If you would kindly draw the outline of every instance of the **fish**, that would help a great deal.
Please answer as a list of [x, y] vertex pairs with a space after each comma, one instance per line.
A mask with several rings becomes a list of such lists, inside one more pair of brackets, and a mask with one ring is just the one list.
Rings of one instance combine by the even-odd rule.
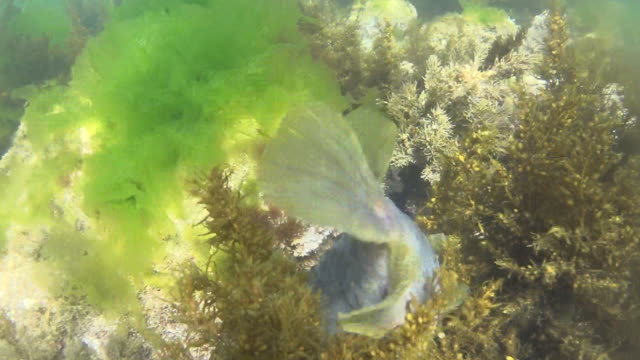
[[258, 183], [266, 202], [309, 224], [336, 229], [343, 234], [310, 271], [310, 286], [321, 294], [324, 324], [329, 335], [344, 331], [378, 338], [383, 336], [391, 329], [402, 324], [413, 300], [423, 304], [435, 291], [434, 274], [439, 266], [438, 258], [428, 238], [411, 218], [400, 210], [384, 193], [382, 181], [395, 143], [396, 127], [383, 113], [372, 107], [363, 106], [346, 115], [323, 103], [311, 103], [294, 109], [285, 115], [276, 133], [265, 148], [258, 166]]

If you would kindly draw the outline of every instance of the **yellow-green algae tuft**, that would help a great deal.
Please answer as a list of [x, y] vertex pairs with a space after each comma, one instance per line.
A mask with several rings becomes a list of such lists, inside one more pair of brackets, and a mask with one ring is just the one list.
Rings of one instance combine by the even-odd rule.
[[129, 284], [153, 274], [153, 264], [162, 258], [169, 243], [197, 240], [197, 230], [188, 225], [191, 208], [184, 207], [188, 196], [184, 185], [193, 174], [219, 163], [232, 153], [239, 134], [247, 132], [273, 133], [282, 115], [291, 107], [310, 100], [342, 102], [336, 84], [329, 72], [309, 56], [306, 42], [296, 30], [296, 23], [301, 15], [295, 3], [276, 0], [257, 3], [251, 1], [132, 1], [115, 8], [100, 34], [90, 39], [75, 62], [68, 85], [49, 84], [32, 88], [28, 96], [29, 106], [22, 120], [22, 129], [13, 149], [2, 161], [0, 227], [3, 244], [9, 228], [41, 228], [50, 233], [42, 249], [45, 258], [62, 270], [53, 286], [71, 284], [86, 291], [92, 303], [106, 307], [127, 308], [137, 303]]

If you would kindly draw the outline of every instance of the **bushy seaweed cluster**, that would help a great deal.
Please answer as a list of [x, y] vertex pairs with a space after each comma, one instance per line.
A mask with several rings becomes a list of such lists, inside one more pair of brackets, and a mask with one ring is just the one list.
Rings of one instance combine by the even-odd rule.
[[[303, 228], [296, 222], [285, 218], [275, 209], [259, 209], [244, 202], [246, 196], [228, 186], [228, 172], [215, 168], [208, 177], [197, 183], [195, 194], [209, 214], [203, 221], [209, 231], [212, 255], [207, 265], [202, 268], [191, 263], [179, 272], [173, 303], [178, 314], [177, 319], [187, 325], [191, 341], [186, 344], [170, 343], [165, 347], [164, 356], [168, 359], [193, 359], [190, 348], [208, 352], [209, 358], [239, 359], [372, 359], [387, 358], [412, 359], [441, 352], [449, 354], [452, 349], [440, 349], [433, 339], [441, 317], [459, 303], [464, 294], [454, 271], [442, 270], [439, 275], [441, 291], [439, 295], [416, 312], [407, 316], [406, 323], [386, 337], [378, 340], [363, 336], [343, 334], [328, 339], [321, 321], [318, 295], [312, 293], [307, 281], [307, 271], [292, 256], [292, 240], [300, 235]], [[464, 308], [470, 311], [491, 299], [496, 289], [487, 288], [482, 299], [465, 304]], [[454, 263], [457, 252], [452, 250], [443, 255], [446, 264]]]
[[[491, 141], [483, 129], [472, 131], [461, 142], [460, 152], [449, 157], [442, 174], [442, 185], [437, 185], [430, 203], [432, 214], [422, 220], [429, 226], [459, 236], [472, 285], [503, 281], [497, 296], [501, 305], [489, 313], [486, 321], [499, 320], [496, 326], [503, 335], [513, 334], [514, 352], [505, 354], [518, 358], [625, 359], [638, 353], [640, 287], [637, 278], [640, 261], [639, 158], [615, 152], [615, 144], [629, 127], [630, 118], [611, 105], [610, 88], [584, 67], [567, 44], [566, 23], [558, 9], [549, 16], [550, 35], [546, 42], [545, 64], [540, 72], [546, 83], [545, 89], [536, 96], [522, 92], [517, 105], [517, 127], [503, 156], [490, 153]], [[495, 358], [506, 353], [505, 337], [496, 337], [493, 341], [500, 345]]]
[[[332, 68], [341, 84], [343, 93], [350, 95], [358, 102], [368, 101], [372, 92], [384, 106], [391, 119], [400, 129], [390, 167], [394, 178], [402, 181], [390, 181], [391, 195], [404, 205], [404, 198], [416, 198], [408, 192], [425, 193], [419, 189], [438, 181], [441, 168], [439, 157], [443, 154], [451, 154], [457, 152], [457, 140], [469, 127], [492, 126], [494, 136], [504, 139], [513, 131], [508, 115], [513, 111], [514, 93], [510, 84], [523, 78], [537, 61], [538, 40], [547, 29], [543, 26], [536, 27], [529, 35], [526, 26], [520, 29], [502, 12], [486, 13], [493, 10], [475, 4], [468, 7], [463, 14], [449, 14], [426, 23], [414, 22], [403, 28], [392, 26], [389, 21], [379, 20], [377, 32], [369, 33], [370, 48], [362, 45], [364, 36], [360, 23], [365, 20], [358, 17], [344, 17], [332, 10], [321, 0], [307, 2], [306, 12], [313, 21], [303, 22], [303, 29], [310, 36], [314, 53]], [[496, 142], [494, 151], [502, 150], [503, 142]], [[543, 23], [543, 15], [536, 20]], [[415, 201], [407, 206], [416, 207]]]
[[[284, 219], [278, 210], [265, 210], [243, 205], [243, 194], [228, 188], [228, 174], [215, 168], [208, 177], [198, 184], [196, 194], [209, 213], [203, 221], [211, 236], [209, 242], [213, 250], [213, 254], [206, 268], [201, 269], [193, 265], [184, 270], [177, 285], [177, 309], [194, 337], [189, 346], [210, 345], [211, 358], [248, 359], [275, 359], [304, 358], [307, 353], [319, 353], [321, 336], [319, 300], [306, 285], [306, 275], [291, 258], [291, 241], [304, 229], [296, 221]], [[167, 360], [191, 359], [189, 352], [177, 343], [166, 347]]]
[[[288, 108], [313, 99], [331, 102], [341, 101], [335, 81], [323, 66], [312, 61], [305, 41], [295, 30], [299, 12], [294, 2], [280, 0], [256, 3], [252, 1], [192, 1], [172, 0], [154, 1], [136, 0], [126, 2], [114, 9], [100, 34], [90, 39], [73, 65], [71, 81], [67, 84], [32, 86], [28, 89], [28, 105], [17, 141], [0, 163], [0, 249], [5, 250], [14, 238], [11, 229], [44, 227], [47, 237], [43, 250], [45, 260], [62, 269], [64, 274], [56, 276], [55, 287], [64, 287], [67, 279], [88, 294], [93, 304], [137, 306], [130, 279], [140, 280], [160, 258], [168, 243], [188, 243], [193, 230], [179, 225], [185, 218], [193, 216], [183, 188], [185, 177], [201, 168], [210, 168], [234, 151], [233, 147], [251, 140], [251, 134], [272, 132], [281, 116]], [[225, 14], [239, 14], [233, 21]]]
[[[370, 93], [372, 89], [378, 90], [381, 97], [386, 97], [393, 88], [398, 86], [408, 69], [403, 69], [398, 59], [403, 52], [396, 39], [394, 26], [387, 20], [378, 25], [379, 29], [375, 34], [364, 35], [359, 17], [342, 16], [332, 5], [330, 1], [316, 0], [301, 1], [303, 11], [306, 16], [300, 23], [300, 28], [310, 39], [313, 55], [324, 62], [334, 71], [335, 75], [341, 86], [342, 94], [350, 96], [357, 102]], [[368, 40], [371, 44], [370, 48], [363, 45], [363, 36], [369, 36]]]

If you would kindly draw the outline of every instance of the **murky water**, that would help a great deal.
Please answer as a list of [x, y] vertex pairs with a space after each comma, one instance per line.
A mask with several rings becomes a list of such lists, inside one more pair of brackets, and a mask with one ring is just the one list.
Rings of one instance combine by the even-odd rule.
[[640, 133], [638, 118], [640, 114], [640, 2], [633, 0], [152, 0], [0, 0], [0, 359], [337, 359], [390, 357], [400, 359], [635, 359], [640, 356]]

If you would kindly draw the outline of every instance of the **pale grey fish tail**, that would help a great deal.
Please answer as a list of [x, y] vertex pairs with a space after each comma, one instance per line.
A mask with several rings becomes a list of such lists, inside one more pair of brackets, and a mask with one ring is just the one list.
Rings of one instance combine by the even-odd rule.
[[[424, 289], [437, 265], [436, 257], [425, 237], [410, 218], [401, 212], [384, 195], [379, 181], [370, 169], [357, 136], [341, 114], [322, 104], [314, 104], [293, 111], [285, 117], [278, 132], [264, 153], [259, 172], [261, 187], [267, 201], [285, 210], [291, 215], [317, 225], [336, 228], [353, 236], [342, 240], [328, 252], [314, 271], [315, 286], [321, 289], [328, 302], [326, 307], [328, 326], [331, 332], [339, 324], [343, 330], [373, 336], [381, 336], [392, 327], [403, 322], [407, 303], [413, 297], [422, 302], [428, 295]], [[367, 115], [375, 117], [373, 113], [361, 112], [357, 116]], [[379, 158], [374, 163], [384, 164]]]
[[379, 182], [371, 172], [356, 135], [339, 113], [322, 104], [313, 104], [293, 110], [284, 119], [276, 135], [266, 149], [260, 164], [258, 176], [263, 193], [267, 202], [286, 210], [288, 214], [313, 224], [337, 229], [351, 234], [364, 241], [377, 242], [386, 242], [391, 232], [381, 208], [387, 202]]

